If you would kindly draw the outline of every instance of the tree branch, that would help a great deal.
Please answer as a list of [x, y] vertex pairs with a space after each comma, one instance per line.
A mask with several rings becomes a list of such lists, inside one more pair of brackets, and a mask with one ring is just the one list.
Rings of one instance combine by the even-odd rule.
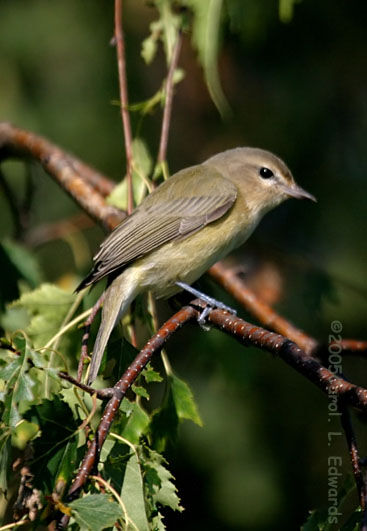
[[108, 186], [108, 179], [63, 150], [42, 137], [28, 131], [20, 129], [6, 122], [0, 122], [0, 161], [9, 158], [32, 159], [38, 161], [46, 171], [89, 215], [109, 229], [116, 225], [124, 216], [122, 212], [115, 208], [106, 204], [102, 196], [97, 190], [101, 188], [105, 191]]
[[209, 272], [212, 277], [248, 311], [257, 318], [262, 325], [271, 329], [285, 336], [293, 341], [307, 353], [311, 353], [316, 348], [318, 344], [316, 340], [303, 332], [283, 317], [278, 314], [268, 305], [257, 297], [253, 291], [249, 289], [243, 281], [239, 278], [234, 269], [228, 268], [223, 263], [219, 262], [210, 268]]
[[165, 85], [165, 102], [162, 122], [158, 160], [158, 164], [163, 164], [166, 159], [169, 132], [171, 116], [173, 96], [174, 78], [174, 73], [177, 66], [182, 44], [182, 33], [178, 32], [176, 41], [172, 56], [172, 59], [169, 68], [167, 78]]
[[[287, 338], [247, 322], [222, 310], [214, 309], [208, 313], [208, 321], [216, 327], [230, 335], [246, 346], [255, 346], [278, 356], [317, 386], [326, 394], [334, 394], [338, 396], [339, 403], [352, 405], [367, 413], [367, 390], [350, 383], [334, 374], [309, 356], [293, 342]], [[167, 321], [147, 343], [113, 388], [114, 395], [108, 403], [94, 438], [84, 458], [77, 475], [69, 491], [68, 496], [69, 501], [76, 498], [92, 471], [97, 465], [101, 449], [123, 397], [155, 353], [159, 352], [165, 343], [177, 330], [190, 321], [199, 317], [200, 313], [194, 306], [201, 308], [206, 306], [199, 300], [194, 300], [191, 306], [184, 307]]]
[[120, 95], [120, 105], [123, 127], [125, 143], [125, 149], [127, 165], [126, 173], [127, 183], [127, 213], [131, 214], [133, 207], [132, 167], [133, 160], [132, 139], [131, 127], [128, 106], [128, 95], [126, 75], [125, 46], [123, 29], [122, 28], [122, 0], [115, 0], [114, 30], [114, 34], [116, 45], [118, 68]]

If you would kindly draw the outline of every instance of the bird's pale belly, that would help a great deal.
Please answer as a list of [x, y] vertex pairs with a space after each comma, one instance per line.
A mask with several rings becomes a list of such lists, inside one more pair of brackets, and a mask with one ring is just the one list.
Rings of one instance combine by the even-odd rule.
[[180, 290], [175, 283], [179, 281], [191, 284], [195, 281], [216, 262], [240, 245], [248, 238], [254, 227], [250, 227], [247, 231], [233, 235], [234, 230], [228, 230], [228, 237], [218, 239], [214, 226], [208, 226], [183, 240], [175, 241], [165, 245], [146, 256], [135, 262], [129, 269], [134, 271], [141, 291], [151, 290], [155, 297], [159, 298], [172, 296]]

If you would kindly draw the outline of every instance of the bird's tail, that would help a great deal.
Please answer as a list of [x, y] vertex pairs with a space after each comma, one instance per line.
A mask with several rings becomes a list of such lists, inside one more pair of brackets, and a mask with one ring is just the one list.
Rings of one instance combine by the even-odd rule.
[[129, 270], [125, 270], [122, 274], [115, 278], [106, 291], [102, 313], [102, 318], [94, 346], [90, 366], [88, 381], [89, 386], [97, 376], [105, 349], [112, 330], [117, 322], [126, 312], [131, 302], [136, 296], [138, 291], [136, 282], [132, 282], [128, 275]]

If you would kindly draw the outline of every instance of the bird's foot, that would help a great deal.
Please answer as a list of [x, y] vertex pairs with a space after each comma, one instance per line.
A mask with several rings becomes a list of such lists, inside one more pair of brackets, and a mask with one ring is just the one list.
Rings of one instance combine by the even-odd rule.
[[204, 301], [207, 305], [200, 314], [198, 321], [199, 325], [205, 330], [209, 330], [210, 328], [206, 323], [206, 319], [210, 311], [215, 308], [223, 310], [235, 315], [237, 314], [236, 310], [230, 307], [219, 301], [214, 298], [207, 295], [187, 284], [179, 281], [175, 284], [196, 297]]

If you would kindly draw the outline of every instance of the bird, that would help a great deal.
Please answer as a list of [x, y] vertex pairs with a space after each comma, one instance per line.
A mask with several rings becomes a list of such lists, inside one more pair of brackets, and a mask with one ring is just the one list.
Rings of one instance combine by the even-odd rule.
[[93, 259], [94, 264], [90, 272], [77, 287], [79, 291], [98, 282], [104, 277], [108, 278], [103, 305], [101, 322], [92, 352], [87, 384], [91, 385], [97, 376], [107, 342], [114, 327], [127, 311], [131, 303], [140, 293], [151, 291], [156, 298], [167, 298], [185, 289], [197, 293], [191, 286], [210, 267], [246, 241], [265, 214], [288, 198], [316, 200], [314, 196], [296, 184], [291, 172], [285, 163], [273, 153], [257, 148], [239, 147], [220, 152], [202, 163], [180, 170], [161, 184], [141, 202], [137, 208], [128, 216], [106, 237]]

